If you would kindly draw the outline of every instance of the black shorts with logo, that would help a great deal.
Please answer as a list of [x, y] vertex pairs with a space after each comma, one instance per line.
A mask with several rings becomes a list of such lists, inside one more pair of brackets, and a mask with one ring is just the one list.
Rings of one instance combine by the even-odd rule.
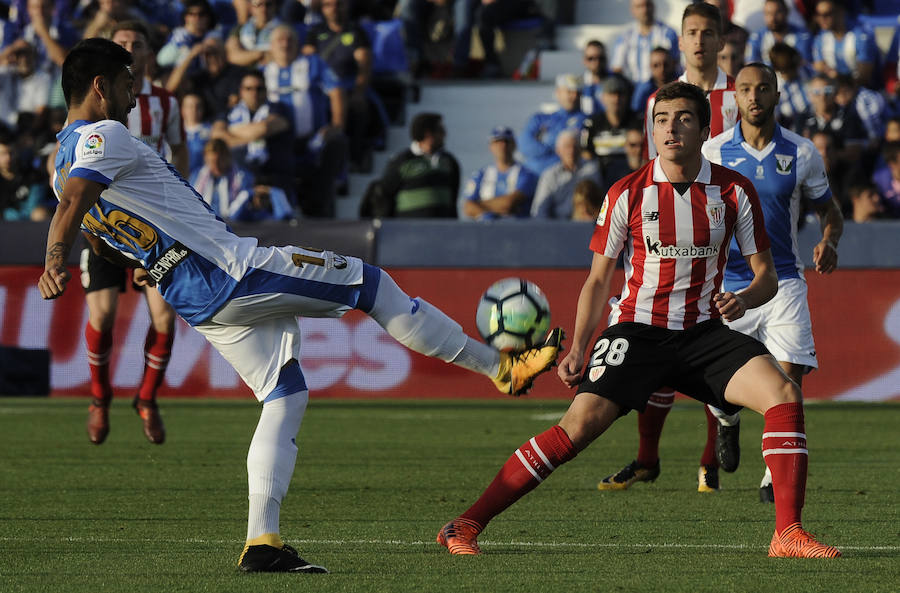
[[668, 386], [695, 399], [712, 405], [730, 414], [742, 409], [724, 399], [725, 388], [734, 373], [755, 356], [769, 354], [764, 345], [755, 339], [727, 327], [718, 319], [705, 321], [685, 330], [673, 330], [632, 322], [623, 322], [607, 328], [596, 341], [577, 392], [590, 392], [610, 400], [621, 406], [623, 415], [632, 409], [643, 411], [651, 394], [660, 387]]
[[81, 282], [86, 293], [108, 288], [118, 287], [120, 293], [125, 291], [128, 277], [128, 270], [121, 266], [114, 264], [103, 257], [95, 254], [91, 248], [85, 248], [81, 253], [80, 262]]

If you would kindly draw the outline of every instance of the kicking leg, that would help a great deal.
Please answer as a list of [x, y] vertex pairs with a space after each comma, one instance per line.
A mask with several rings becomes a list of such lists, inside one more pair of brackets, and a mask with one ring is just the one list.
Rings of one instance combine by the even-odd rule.
[[725, 390], [725, 399], [731, 403], [753, 409], [764, 415], [765, 423], [762, 445], [764, 459], [772, 474], [776, 515], [776, 526], [769, 552], [769, 556], [790, 557], [839, 557], [841, 552], [836, 548], [819, 543], [808, 533], [802, 529], [801, 513], [805, 498], [808, 457], [801, 392], [798, 385], [789, 378], [771, 355], [753, 357], [733, 375]]
[[491, 483], [475, 503], [460, 516], [446, 524], [438, 533], [437, 542], [448, 548], [451, 554], [480, 554], [476, 538], [492, 518], [499, 514], [541, 483], [558, 467], [572, 459], [608, 428], [619, 415], [620, 409], [618, 405], [606, 399], [590, 393], [580, 393], [575, 398], [559, 424], [530, 439], [516, 450], [509, 458]]

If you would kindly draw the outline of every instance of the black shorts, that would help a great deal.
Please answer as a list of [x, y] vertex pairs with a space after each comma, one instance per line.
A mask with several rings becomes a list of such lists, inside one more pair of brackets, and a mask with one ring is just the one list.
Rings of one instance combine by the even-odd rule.
[[127, 268], [114, 264], [103, 257], [96, 254], [89, 247], [82, 250], [80, 261], [81, 282], [86, 293], [108, 288], [116, 287], [124, 293], [129, 276]]
[[577, 392], [590, 392], [610, 400], [621, 406], [623, 415], [632, 409], [643, 411], [651, 394], [662, 386], [668, 386], [695, 399], [714, 406], [731, 415], [742, 408], [727, 402], [724, 397], [725, 388], [736, 371], [752, 358], [769, 353], [764, 345], [755, 339], [727, 327], [719, 319], [706, 321], [685, 330], [673, 330], [632, 322], [623, 322], [607, 328], [596, 342]]

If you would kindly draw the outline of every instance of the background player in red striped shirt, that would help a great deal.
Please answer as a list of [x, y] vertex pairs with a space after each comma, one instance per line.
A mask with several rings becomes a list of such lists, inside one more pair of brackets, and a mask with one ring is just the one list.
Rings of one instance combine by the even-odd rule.
[[[488, 488], [468, 510], [442, 528], [436, 540], [453, 554], [480, 554], [476, 538], [489, 521], [547, 478], [558, 466], [572, 459], [631, 409], [643, 410], [652, 392], [666, 384], [728, 412], [748, 407], [764, 414], [763, 455], [771, 470], [776, 494], [776, 525], [768, 555], [788, 557], [839, 557], [838, 549], [818, 542], [800, 526], [808, 464], [801, 392], [759, 341], [726, 327], [721, 319], [734, 320], [771, 299], [777, 291], [777, 278], [758, 198], [751, 183], [743, 175], [705, 160], [699, 150], [709, 134], [709, 105], [700, 87], [677, 81], [660, 89], [654, 111], [654, 142], [660, 156], [612, 186], [607, 195], [592, 238], [593, 263], [578, 300], [572, 348], [557, 370], [562, 382], [579, 389], [559, 424], [527, 441], [509, 458]], [[735, 236], [754, 278], [741, 292], [719, 292], [731, 238]], [[586, 348], [601, 322], [618, 256], [624, 251], [625, 283], [622, 294], [613, 300], [608, 326], [595, 343], [585, 369]]]
[[[89, 407], [87, 427], [89, 440], [97, 445], [104, 442], [110, 430], [108, 412], [113, 394], [109, 373], [114, 325], [119, 293], [125, 290], [127, 279], [126, 270], [96, 254], [90, 249], [84, 249], [81, 260], [82, 278], [90, 317], [84, 331], [91, 374], [92, 403]], [[177, 170], [186, 177], [189, 172], [188, 157], [183, 126], [177, 101], [171, 93], [150, 83], [146, 77], [148, 62], [154, 58], [146, 27], [138, 21], [123, 21], [114, 27], [111, 40], [132, 53], [136, 106], [128, 113], [128, 128], [131, 134], [140, 139], [164, 158], [169, 152]], [[165, 429], [156, 401], [157, 390], [162, 383], [171, 354], [175, 333], [175, 312], [155, 290], [143, 290], [151, 320], [144, 346], [144, 373], [133, 404], [142, 421], [144, 434], [151, 443], [162, 444], [165, 439]], [[136, 271], [135, 276], [143, 275], [144, 271]]]

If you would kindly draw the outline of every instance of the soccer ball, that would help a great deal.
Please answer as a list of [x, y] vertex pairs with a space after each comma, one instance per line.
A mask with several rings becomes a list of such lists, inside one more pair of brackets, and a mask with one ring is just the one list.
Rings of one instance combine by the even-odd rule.
[[521, 278], [506, 278], [496, 282], [487, 289], [480, 299], [476, 314], [476, 325], [483, 339], [491, 346], [502, 351], [522, 351], [542, 342], [550, 328], [550, 312], [547, 298], [536, 284]]

